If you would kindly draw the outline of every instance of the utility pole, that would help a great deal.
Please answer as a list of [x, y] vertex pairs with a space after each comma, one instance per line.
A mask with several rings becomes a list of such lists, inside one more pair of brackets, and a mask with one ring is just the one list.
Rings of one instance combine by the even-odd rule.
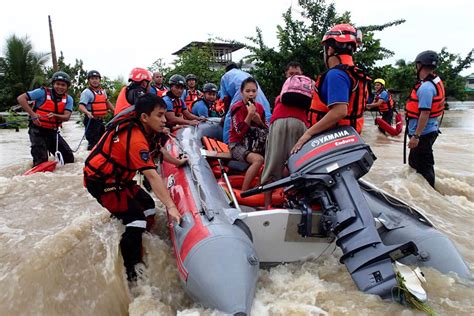
[[55, 46], [53, 33], [51, 19], [49, 15], [48, 14], [49, 28], [50, 34], [51, 52], [52, 57], [53, 69], [54, 71], [58, 71], [58, 66], [56, 52]]

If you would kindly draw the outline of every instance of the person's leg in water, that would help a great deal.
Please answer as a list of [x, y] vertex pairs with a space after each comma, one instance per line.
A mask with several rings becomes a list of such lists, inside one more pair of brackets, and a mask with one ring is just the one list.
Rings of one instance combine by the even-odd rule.
[[37, 127], [30, 123], [30, 126], [28, 132], [31, 144], [31, 155], [33, 158], [33, 167], [34, 167], [44, 162], [48, 161], [48, 136], [43, 128]]

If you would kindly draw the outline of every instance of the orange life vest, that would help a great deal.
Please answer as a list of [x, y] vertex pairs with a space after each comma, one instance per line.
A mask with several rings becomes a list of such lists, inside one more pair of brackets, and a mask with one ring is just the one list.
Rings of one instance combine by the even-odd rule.
[[94, 95], [94, 99], [91, 104], [91, 112], [94, 117], [103, 117], [107, 115], [107, 98], [103, 89], [99, 89], [96, 91], [90, 88], [88, 88]]
[[156, 86], [154, 86], [154, 88], [156, 91], [156, 95], [160, 97], [163, 97], [168, 91], [168, 90], [163, 84], [161, 89]]
[[186, 91], [186, 96], [184, 99], [185, 104], [189, 111], [193, 110], [192, 109], [192, 104], [196, 101], [202, 98], [203, 94], [198, 90], [197, 89], [193, 91], [187, 90]]
[[175, 116], [179, 117], [182, 116], [183, 108], [183, 106], [185, 103], [181, 98], [175, 97], [172, 95], [173, 97], [170, 96], [171, 91], [167, 91], [169, 92], [164, 96], [165, 100], [168, 99], [171, 101], [175, 115]]
[[46, 117], [49, 113], [64, 114], [65, 108], [67, 103], [67, 99], [68, 95], [66, 93], [62, 96], [60, 101], [56, 101], [52, 99], [51, 92], [50, 88], [42, 87], [45, 91], [45, 102], [37, 107], [33, 108], [33, 111], [39, 115], [40, 126], [44, 128], [51, 129], [58, 129], [61, 125], [61, 121], [54, 117], [50, 118]]
[[121, 89], [121, 90], [118, 97], [117, 98], [116, 104], [114, 112], [114, 115], [116, 115], [122, 111], [123, 110], [131, 106], [131, 105], [127, 100], [126, 95], [127, 91], [127, 87], [126, 86]]
[[[380, 94], [377, 94], [374, 99], [374, 103], [377, 103], [378, 100], [382, 100], [382, 102], [378, 107], [379, 112], [386, 112], [390, 110], [391, 109], [393, 109], [394, 103], [391, 93], [385, 90], [387, 92], [388, 98], [388, 102], [380, 98]], [[383, 92], [384, 90], [380, 91]]]
[[433, 99], [430, 114], [430, 118], [441, 116], [444, 112], [445, 106], [445, 89], [442, 81], [439, 76], [429, 75], [425, 80], [417, 82], [412, 90], [408, 100], [406, 104], [406, 115], [410, 118], [418, 118], [420, 114], [419, 107], [419, 100], [417, 94], [417, 92], [423, 82], [431, 82], [435, 86], [437, 93]]
[[[370, 79], [363, 70], [354, 66], [350, 66], [346, 64], [340, 64], [330, 69], [336, 68], [345, 71], [348, 75], [351, 82], [351, 89], [349, 93], [349, 101], [347, 111], [348, 115], [337, 123], [336, 126], [345, 125], [349, 125], [355, 128], [359, 134], [361, 133], [364, 121], [363, 114], [368, 96], [368, 83]], [[322, 84], [329, 70], [319, 75], [316, 81], [311, 106], [308, 112], [308, 120], [311, 126], [312, 125], [323, 118], [329, 111], [328, 107], [321, 99], [319, 94], [321, 90]]]
[[[132, 129], [136, 127], [142, 128], [135, 118], [134, 110], [130, 115], [126, 115], [107, 127], [107, 131], [102, 137], [86, 159], [84, 170], [85, 177], [93, 179], [102, 182], [109, 187], [119, 189], [120, 186], [123, 186], [132, 181], [137, 171], [130, 168], [130, 152]], [[126, 150], [127, 156], [125, 160], [127, 164], [119, 163], [117, 157], [113, 157], [113, 152], [112, 148], [114, 143], [120, 141], [126, 141]]]

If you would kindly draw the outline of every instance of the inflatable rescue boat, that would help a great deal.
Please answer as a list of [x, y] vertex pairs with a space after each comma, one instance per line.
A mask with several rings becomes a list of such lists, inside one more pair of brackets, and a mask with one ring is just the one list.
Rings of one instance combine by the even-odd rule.
[[[359, 290], [392, 300], [392, 289], [397, 286], [402, 275], [411, 294], [421, 301], [426, 300], [426, 294], [417, 282], [422, 278], [418, 272], [403, 265], [419, 267], [430, 266], [444, 273], [453, 272], [464, 278], [470, 277], [470, 271], [455, 246], [444, 234], [437, 230], [423, 213], [368, 183], [360, 179], [371, 167], [376, 157], [352, 127], [341, 127], [313, 137], [298, 153], [290, 157], [288, 164], [290, 174], [287, 178], [243, 192], [237, 188], [245, 171], [246, 165], [232, 161], [225, 144], [221, 143], [222, 129], [218, 122], [208, 121], [197, 126], [178, 129], [164, 147], [174, 155], [185, 154], [189, 157], [189, 165], [181, 168], [165, 162], [162, 166], [162, 174], [173, 199], [183, 217], [180, 225], [170, 223], [170, 232], [179, 274], [189, 295], [205, 306], [219, 310], [227, 314], [249, 315], [252, 305], [260, 266], [303, 260], [320, 256], [333, 242], [342, 249], [341, 263], [345, 264]], [[263, 210], [263, 192], [267, 190], [274, 190], [273, 204], [279, 207], [269, 210]]]

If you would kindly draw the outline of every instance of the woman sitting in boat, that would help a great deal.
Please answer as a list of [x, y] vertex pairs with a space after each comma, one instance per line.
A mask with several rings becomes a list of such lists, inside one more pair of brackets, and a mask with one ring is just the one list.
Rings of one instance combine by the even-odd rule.
[[267, 130], [267, 126], [265, 122], [265, 111], [261, 104], [253, 101], [257, 94], [257, 81], [251, 77], [247, 77], [242, 83], [240, 88], [242, 99], [231, 106], [231, 126], [229, 134], [229, 148], [233, 159], [250, 164], [246, 172], [242, 186], [242, 191], [249, 190], [251, 182], [256, 176], [264, 161], [264, 147]]

